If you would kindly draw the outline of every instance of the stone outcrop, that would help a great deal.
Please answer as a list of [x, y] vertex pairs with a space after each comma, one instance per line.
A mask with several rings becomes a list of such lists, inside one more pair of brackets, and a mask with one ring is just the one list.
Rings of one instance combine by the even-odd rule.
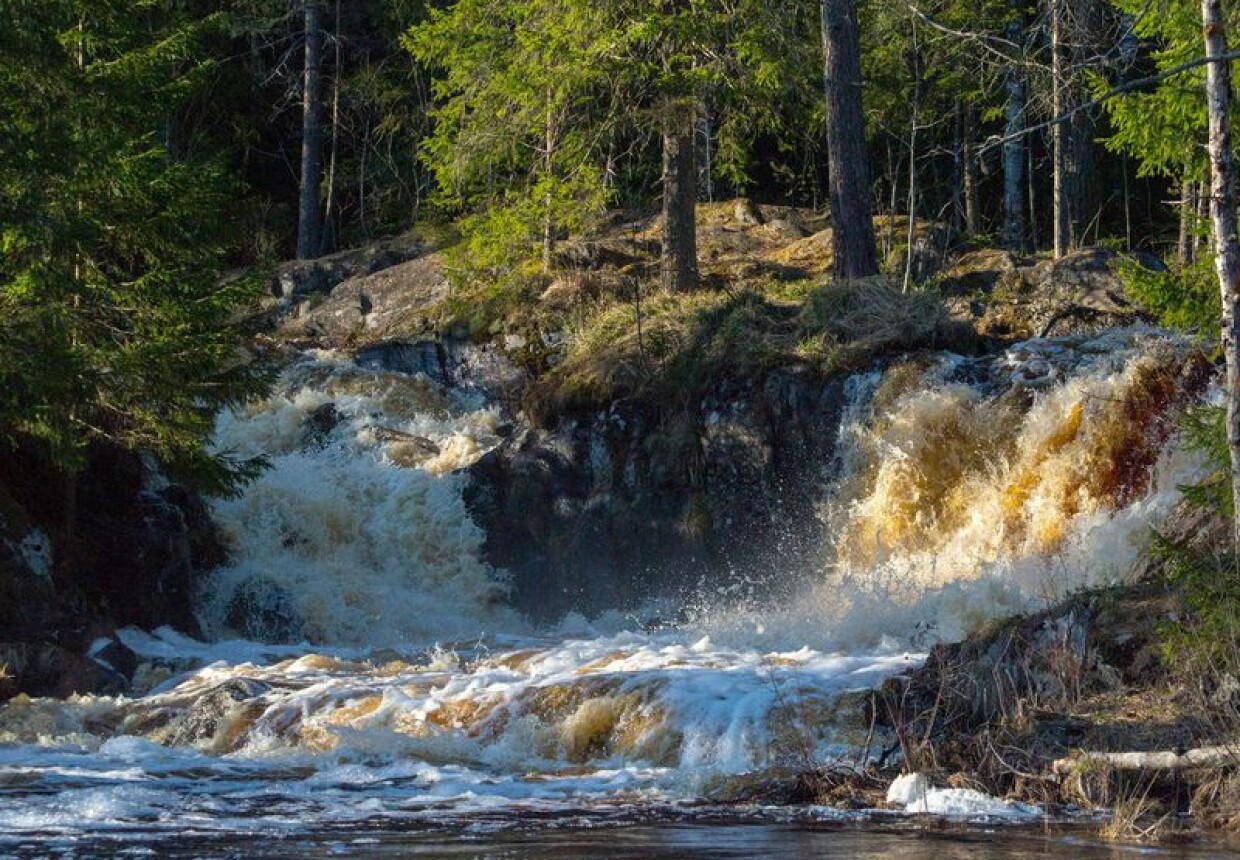
[[[948, 301], [954, 317], [972, 323], [984, 335], [1007, 339], [1062, 336], [1133, 324], [1143, 317], [1124, 295], [1124, 286], [1116, 270], [1119, 254], [1106, 248], [1087, 248], [1072, 252], [1060, 260], [1025, 261], [999, 249], [987, 249], [962, 255], [942, 274], [943, 291], [955, 297]], [[1153, 258], [1141, 257], [1143, 265], [1160, 269], [1161, 263]]]
[[[0, 694], [28, 693], [66, 695], [75, 692], [118, 692], [126, 687], [125, 667], [85, 654], [93, 641], [116, 627], [132, 624], [150, 628], [167, 623], [191, 634], [198, 630], [191, 603], [197, 574], [218, 562], [222, 554], [203, 501], [185, 488], [166, 481], [137, 455], [95, 444], [73, 490], [75, 510], [71, 527], [64, 507], [70, 491], [64, 478], [34, 455], [20, 452], [0, 463], [0, 670]], [[127, 662], [113, 653], [113, 661]]]
[[286, 334], [325, 343], [339, 343], [349, 341], [371, 341], [400, 336], [423, 329], [422, 313], [448, 296], [449, 286], [440, 254], [428, 254], [375, 272], [346, 279], [316, 297], [297, 304], [283, 328]]
[[843, 396], [842, 383], [823, 380], [806, 371], [789, 369], [771, 373], [759, 382], [723, 382], [691, 409], [669, 412], [641, 401], [620, 401], [589, 419], [565, 419], [552, 429], [521, 425], [506, 442], [471, 468], [466, 500], [475, 521], [485, 530], [487, 561], [514, 574], [518, 607], [544, 620], [574, 609], [585, 612], [633, 605], [648, 597], [691, 589], [708, 579], [713, 587], [725, 587], [729, 570], [753, 582], [817, 553], [822, 544], [812, 510], [830, 470]]

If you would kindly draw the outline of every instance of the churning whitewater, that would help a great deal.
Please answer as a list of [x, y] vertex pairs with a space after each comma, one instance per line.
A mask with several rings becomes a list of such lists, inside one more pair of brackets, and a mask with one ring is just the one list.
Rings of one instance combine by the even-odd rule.
[[[482, 561], [483, 536], [462, 502], [463, 469], [501, 441], [501, 411], [479, 391], [445, 387], [422, 376], [360, 368], [341, 354], [309, 353], [292, 362], [269, 401], [220, 418], [216, 446], [239, 456], [265, 455], [272, 467], [242, 495], [214, 505], [232, 557], [202, 585], [199, 616], [212, 641], [197, 643], [170, 630], [121, 632], [142, 661], [133, 698], [13, 699], [0, 712], [0, 850], [106, 836], [298, 832], [371, 823], [514, 825], [529, 815], [558, 815], [577, 822], [653, 813], [732, 797], [767, 774], [831, 763], [854, 765], [878, 754], [883, 744], [863, 717], [867, 690], [918, 663], [933, 640], [957, 637], [977, 621], [1121, 577], [1199, 466], [1176, 442], [1173, 411], [1207, 395], [1205, 366], [1190, 343], [1155, 329], [1132, 328], [1092, 337], [1028, 341], [990, 358], [924, 355], [851, 378], [834, 462], [826, 464], [819, 522], [791, 525], [822, 530], [825, 560], [793, 600], [721, 599], [718, 587], [675, 608], [676, 626], [660, 623], [671, 595], [649, 595], [652, 611], [565, 618], [550, 629], [535, 629], [510, 608], [506, 576]], [[1021, 818], [1031, 810], [967, 792], [936, 794], [936, 809], [951, 814]]]

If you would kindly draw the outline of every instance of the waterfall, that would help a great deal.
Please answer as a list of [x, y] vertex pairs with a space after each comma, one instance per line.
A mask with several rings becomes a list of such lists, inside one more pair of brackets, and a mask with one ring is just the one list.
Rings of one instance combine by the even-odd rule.
[[[527, 814], [644, 814], [692, 799], [735, 796], [770, 774], [874, 755], [890, 738], [873, 734], [861, 704], [883, 679], [919, 664], [927, 646], [1004, 612], [1033, 607], [1080, 587], [1119, 580], [1201, 464], [1176, 441], [1176, 413], [1205, 394], [1211, 370], [1191, 342], [1154, 329], [1131, 328], [1089, 337], [1029, 341], [980, 359], [941, 353], [909, 356], [850, 378], [820, 515], [829, 536], [825, 565], [793, 596], [711, 594], [680, 612], [677, 625], [650, 627], [623, 617], [567, 618], [552, 628], [534, 629], [506, 604], [506, 576], [483, 562], [483, 536], [462, 502], [462, 469], [502, 441], [500, 412], [486, 398], [413, 375], [361, 368], [341, 355], [314, 352], [292, 363], [269, 400], [221, 417], [216, 443], [221, 452], [268, 456], [272, 468], [237, 498], [217, 501], [213, 513], [229, 545], [231, 561], [206, 579], [200, 597], [201, 620], [217, 641], [196, 643], [169, 630], [121, 632], [143, 661], [135, 698], [16, 699], [0, 708], [0, 778], [18, 755], [24, 787], [0, 813], [0, 838], [71, 838], [87, 807], [100, 827], [144, 827], [171, 832], [189, 818], [206, 832], [309, 827], [308, 822], [520, 822]], [[1027, 817], [1028, 809], [964, 792], [948, 806], [969, 815]]]

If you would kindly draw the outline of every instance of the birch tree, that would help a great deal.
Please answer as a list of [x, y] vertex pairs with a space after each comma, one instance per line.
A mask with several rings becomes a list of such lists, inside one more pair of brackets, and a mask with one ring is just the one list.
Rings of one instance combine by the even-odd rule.
[[1210, 165], [1210, 211], [1215, 243], [1215, 264], [1221, 292], [1222, 308], [1222, 346], [1226, 364], [1227, 438], [1231, 456], [1231, 478], [1234, 509], [1233, 523], [1236, 549], [1240, 551], [1240, 239], [1237, 234], [1237, 203], [1230, 118], [1231, 79], [1230, 61], [1223, 58], [1229, 53], [1221, 0], [1202, 0], [1202, 19], [1207, 65], [1205, 86], [1208, 117], [1208, 149]]

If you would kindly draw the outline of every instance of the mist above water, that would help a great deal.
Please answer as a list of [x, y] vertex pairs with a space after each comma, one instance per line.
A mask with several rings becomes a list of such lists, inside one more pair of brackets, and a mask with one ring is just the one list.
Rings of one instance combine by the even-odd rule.
[[[483, 560], [483, 537], [462, 500], [466, 467], [500, 442], [500, 412], [477, 393], [446, 389], [422, 377], [363, 369], [334, 354], [308, 354], [290, 366], [270, 400], [220, 420], [216, 446], [240, 455], [266, 454], [273, 467], [238, 498], [217, 502], [213, 513], [229, 545], [232, 560], [203, 583], [199, 612], [214, 641], [200, 644], [169, 631], [124, 631], [123, 638], [143, 659], [137, 698], [78, 697], [67, 702], [15, 700], [0, 709], [0, 780], [21, 779], [0, 810], [0, 844], [32, 837], [69, 841], [104, 832], [175, 835], [187, 820], [211, 834], [261, 827], [292, 834], [326, 826], [518, 823], [527, 815], [626, 814], [735, 795], [769, 774], [876, 756], [884, 740], [871, 734], [860, 703], [882, 679], [917, 665], [932, 641], [960, 636], [977, 621], [1053, 599], [1072, 589], [1120, 579], [1200, 464], [1176, 442], [1174, 414], [1201, 396], [1207, 374], [1191, 343], [1139, 327], [1083, 338], [1028, 342], [982, 360], [944, 354], [916, 356], [850, 379], [830, 485], [823, 491], [819, 527], [827, 536], [822, 570], [790, 572], [790, 587], [709, 583], [696, 598], [652, 594], [649, 617], [676, 618], [675, 626], [644, 624], [641, 612], [569, 617], [537, 630], [510, 608], [508, 578]], [[1023, 821], [1029, 810], [999, 800], [947, 793], [944, 802], [964, 817]]]

